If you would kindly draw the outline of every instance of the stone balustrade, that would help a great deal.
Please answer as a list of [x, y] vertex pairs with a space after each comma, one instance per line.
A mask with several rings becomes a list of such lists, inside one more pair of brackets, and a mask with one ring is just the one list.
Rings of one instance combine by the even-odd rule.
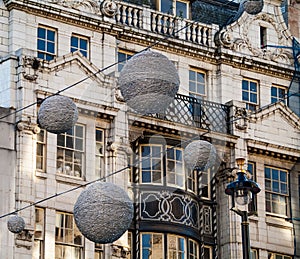
[[213, 37], [215, 32], [218, 30], [217, 25], [205, 24], [186, 19], [154, 10], [147, 6], [141, 6], [119, 1], [117, 4], [117, 12], [115, 16], [116, 23], [125, 25], [130, 27], [144, 30], [167, 36], [171, 36], [175, 38], [180, 39], [197, 44], [204, 46], [210, 47], [214, 47]]

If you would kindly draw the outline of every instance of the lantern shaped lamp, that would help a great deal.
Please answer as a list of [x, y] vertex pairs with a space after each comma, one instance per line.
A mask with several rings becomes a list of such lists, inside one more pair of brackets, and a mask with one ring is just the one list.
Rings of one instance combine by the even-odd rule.
[[245, 158], [237, 158], [236, 161], [239, 168], [237, 174], [237, 180], [228, 184], [225, 190], [226, 194], [231, 196], [232, 198], [232, 208], [236, 208], [236, 204], [239, 205], [243, 206], [248, 204], [256, 199], [256, 194], [260, 192], [260, 190], [261, 190], [259, 186], [255, 181], [251, 180], [246, 177], [246, 172], [244, 169]]

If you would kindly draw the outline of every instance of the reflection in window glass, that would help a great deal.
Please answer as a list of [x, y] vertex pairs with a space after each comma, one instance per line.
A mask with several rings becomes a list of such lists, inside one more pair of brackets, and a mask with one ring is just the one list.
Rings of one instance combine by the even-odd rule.
[[45, 172], [46, 160], [46, 130], [42, 129], [41, 129], [39, 133], [35, 136], [37, 136], [36, 149], [36, 169], [40, 171]]
[[168, 147], [167, 152], [167, 180], [168, 184], [184, 187], [184, 176], [183, 161], [182, 152], [183, 152], [182, 148], [176, 148]]
[[288, 189], [288, 172], [285, 170], [280, 170], [282, 169], [266, 166], [265, 167], [265, 179], [266, 201], [266, 211], [269, 212], [283, 215], [287, 215], [287, 209]]
[[82, 259], [83, 243], [83, 238], [74, 221], [72, 214], [67, 213], [57, 212], [56, 215], [55, 238], [55, 259], [70, 259], [68, 258], [77, 259]]
[[142, 234], [142, 259], [149, 259], [153, 258], [158, 259], [163, 259], [163, 236], [162, 234], [148, 233], [146, 234]]
[[82, 177], [83, 153], [84, 155], [84, 126], [80, 125], [75, 125], [74, 127], [65, 133], [57, 135], [57, 173], [78, 177]]
[[101, 177], [103, 175], [104, 163], [104, 132], [102, 129], [98, 128], [96, 128], [95, 133], [95, 170], [96, 170], [95, 174], [97, 177]]
[[140, 147], [141, 157], [141, 181], [144, 183], [162, 183], [162, 148], [161, 146], [149, 145], [143, 145]]

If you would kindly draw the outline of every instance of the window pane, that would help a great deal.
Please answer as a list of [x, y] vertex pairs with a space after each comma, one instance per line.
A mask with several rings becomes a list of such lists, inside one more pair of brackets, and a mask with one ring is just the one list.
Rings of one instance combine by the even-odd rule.
[[183, 18], [187, 18], [187, 3], [176, 1], [176, 16]]
[[250, 82], [250, 91], [255, 92], [257, 92], [257, 84], [253, 82]]
[[50, 41], [54, 42], [55, 40], [55, 32], [51, 30], [47, 30], [47, 39]]
[[165, 13], [172, 14], [173, 14], [173, 10], [172, 1], [168, 0], [161, 0], [161, 9], [160, 11]]
[[248, 81], [244, 80], [242, 82], [242, 89], [245, 90], [249, 90]]
[[42, 38], [45, 39], [46, 37], [46, 30], [43, 28], [38, 28], [38, 38]]
[[38, 39], [38, 44], [37, 42], [38, 46], [38, 50], [45, 51], [46, 49], [46, 45], [44, 40], [42, 40]]
[[272, 171], [272, 180], [279, 180], [279, 175], [278, 170], [274, 169]]
[[196, 79], [195, 75], [196, 75], [195, 71], [189, 70], [189, 80], [195, 81]]
[[271, 96], [276, 97], [277, 97], [277, 88], [275, 87], [271, 87]]
[[78, 47], [78, 38], [73, 36], [71, 38], [71, 46], [79, 48]]

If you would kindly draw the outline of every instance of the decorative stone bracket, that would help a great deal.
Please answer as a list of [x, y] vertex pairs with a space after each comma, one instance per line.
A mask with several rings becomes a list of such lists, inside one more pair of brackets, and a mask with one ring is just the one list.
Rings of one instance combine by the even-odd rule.
[[23, 68], [22, 71], [24, 78], [30, 81], [35, 81], [38, 77], [38, 70], [39, 70], [41, 66], [41, 62], [36, 58], [34, 57], [24, 56], [22, 60], [22, 64], [21, 64]]
[[127, 257], [130, 253], [129, 249], [126, 247], [113, 244], [112, 247], [112, 256], [118, 258], [127, 258]]
[[24, 247], [29, 250], [30, 250], [33, 244], [33, 239], [34, 231], [32, 230], [26, 229], [16, 235], [16, 238], [15, 243], [17, 247]]
[[234, 117], [235, 123], [235, 127], [240, 130], [246, 130], [248, 128], [249, 122], [249, 116], [248, 112], [246, 108], [236, 107]]
[[32, 131], [34, 134], [38, 134], [40, 131], [40, 129], [38, 125], [36, 124], [34, 124], [29, 121], [21, 121], [17, 122], [16, 126], [17, 130], [22, 131]]

